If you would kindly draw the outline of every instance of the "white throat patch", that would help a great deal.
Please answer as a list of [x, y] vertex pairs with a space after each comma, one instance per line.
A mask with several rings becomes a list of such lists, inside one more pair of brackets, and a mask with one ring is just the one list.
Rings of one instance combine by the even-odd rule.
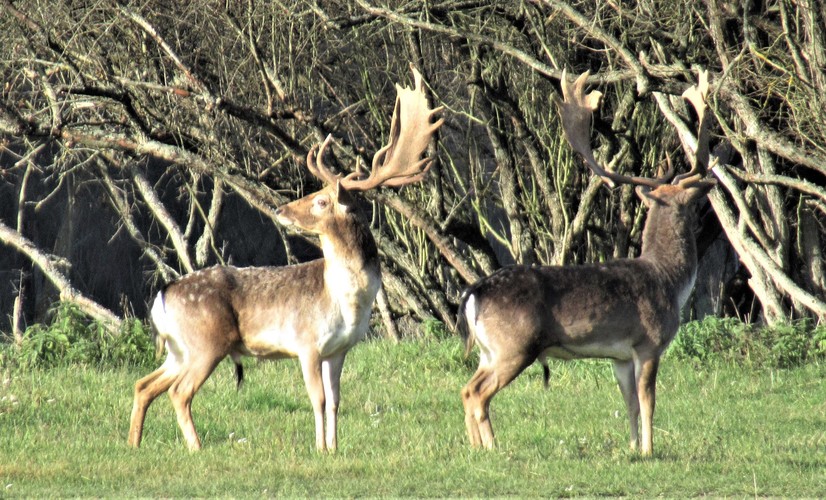
[[680, 310], [684, 307], [688, 300], [693, 290], [696, 281], [697, 275], [696, 266], [688, 281], [677, 292], [677, 302], [678, 310]]

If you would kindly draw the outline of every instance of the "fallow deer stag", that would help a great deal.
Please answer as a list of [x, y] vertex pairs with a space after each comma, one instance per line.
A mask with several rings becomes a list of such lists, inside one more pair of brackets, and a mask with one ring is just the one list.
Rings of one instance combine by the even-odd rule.
[[136, 383], [128, 442], [132, 446], [139, 447], [147, 407], [168, 389], [181, 431], [190, 451], [202, 447], [191, 417], [191, 399], [221, 360], [230, 355], [240, 370], [240, 356], [274, 359], [298, 357], [315, 416], [316, 449], [337, 449], [337, 416], [340, 378], [346, 353], [366, 332], [374, 300], [381, 285], [380, 267], [376, 244], [368, 228], [355, 218], [353, 191], [364, 191], [381, 186], [400, 186], [420, 181], [431, 166], [431, 158], [421, 158], [442, 120], [431, 123], [432, 116], [442, 108], [429, 109], [420, 73], [414, 70], [415, 89], [397, 87], [397, 94], [388, 143], [375, 154], [369, 177], [363, 179], [358, 171], [344, 177], [334, 174], [322, 161], [332, 137], [327, 137], [316, 154], [315, 147], [307, 155], [307, 168], [325, 184], [323, 189], [276, 209], [278, 222], [319, 236], [324, 258], [292, 266], [244, 268], [220, 266], [192, 273], [174, 282], [158, 293], [150, 312], [160, 350], [165, 343], [168, 354], [162, 366]]
[[[495, 442], [488, 408], [492, 397], [537, 359], [543, 364], [546, 386], [549, 375], [546, 358], [608, 358], [613, 360], [614, 372], [627, 407], [632, 450], [639, 448], [643, 455], [652, 455], [652, 422], [655, 404], [655, 386], [660, 356], [677, 332], [681, 309], [693, 288], [697, 267], [694, 202], [706, 195], [716, 182], [704, 178], [708, 167], [708, 135], [705, 114], [705, 96], [708, 90], [707, 75], [701, 75], [700, 83], [683, 94], [694, 106], [699, 116], [698, 150], [690, 172], [669, 180], [625, 176], [606, 170], [597, 163], [589, 144], [589, 131], [592, 115], [599, 105], [601, 93], [594, 91], [586, 95], [583, 90], [588, 72], [570, 85], [564, 72], [562, 82], [563, 102], [557, 101], [565, 134], [572, 147], [584, 157], [591, 170], [611, 186], [622, 183], [637, 185], [637, 194], [648, 207], [647, 220], [643, 231], [641, 255], [637, 258], [617, 260], [602, 264], [556, 267], [506, 267], [475, 283], [464, 292], [459, 311], [459, 321], [468, 352], [476, 342], [480, 349], [480, 366], [462, 391], [466, 427], [472, 445], [490, 448]], [[638, 424], [639, 416], [643, 423], [640, 437]]]

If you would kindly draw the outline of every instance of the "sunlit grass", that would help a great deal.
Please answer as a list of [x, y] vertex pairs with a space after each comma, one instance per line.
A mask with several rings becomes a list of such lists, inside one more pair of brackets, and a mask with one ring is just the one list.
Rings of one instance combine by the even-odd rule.
[[411, 341], [395, 345], [375, 340], [359, 345], [348, 356], [342, 382], [339, 453], [328, 455], [315, 453], [312, 415], [297, 362], [263, 363], [247, 360], [247, 385], [236, 393], [230, 364], [221, 365], [195, 399], [193, 414], [205, 448], [199, 453], [187, 453], [167, 396], [158, 399], [148, 412], [143, 447], [136, 451], [125, 446], [133, 384], [147, 369], [56, 368], [49, 370], [6, 370], [0, 393], [0, 496], [496, 496], [509, 495], [532, 496], [820, 496], [826, 486], [826, 368], [816, 363], [788, 370], [745, 368], [724, 361], [704, 365], [668, 358], [661, 364], [655, 425], [655, 457], [646, 460], [629, 451], [625, 411], [608, 362], [553, 363], [550, 389], [543, 390], [541, 370], [533, 366], [494, 399], [492, 409], [498, 445], [494, 451], [471, 451], [466, 440], [459, 390], [474, 371], [457, 339], [439, 341]]

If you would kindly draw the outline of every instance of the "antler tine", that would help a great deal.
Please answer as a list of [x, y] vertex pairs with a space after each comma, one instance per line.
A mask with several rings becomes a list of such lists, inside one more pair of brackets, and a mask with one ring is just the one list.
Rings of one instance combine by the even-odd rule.
[[586, 71], [575, 80], [572, 87], [568, 80], [566, 70], [563, 70], [561, 82], [563, 102], [555, 98], [563, 125], [563, 133], [573, 149], [583, 156], [590, 169], [604, 181], [608, 186], [613, 187], [618, 184], [629, 184], [656, 187], [664, 183], [663, 181], [644, 177], [627, 176], [604, 169], [595, 159], [590, 143], [590, 129], [592, 121], [592, 113], [598, 109], [603, 94], [595, 90], [586, 95], [584, 91], [585, 84], [590, 72]]
[[[328, 135], [320, 146], [316, 144], [309, 150], [307, 157], [307, 164], [308, 170], [325, 184], [333, 184], [341, 178], [341, 176], [333, 173], [323, 162], [323, 156], [329, 144], [332, 140], [332, 135], [328, 133]], [[316, 157], [316, 150], [318, 150], [318, 153]], [[315, 161], [317, 157], [318, 162]]]
[[347, 189], [364, 191], [379, 186], [399, 186], [421, 181], [433, 162], [431, 158], [420, 159], [427, 147], [433, 134], [443, 124], [444, 118], [431, 123], [432, 116], [444, 108], [430, 109], [426, 98], [422, 76], [416, 69], [411, 67], [414, 77], [414, 89], [396, 85], [397, 93], [391, 124], [389, 142], [375, 153], [370, 174], [367, 179], [357, 179], [351, 174], [343, 179], [342, 183]]
[[708, 70], [700, 70], [698, 77], [698, 83], [688, 88], [681, 96], [691, 103], [695, 110], [698, 116], [697, 149], [695, 153], [694, 162], [690, 171], [684, 174], [679, 175], [674, 178], [673, 183], [677, 184], [681, 183], [690, 178], [700, 178], [706, 175], [710, 158], [709, 151], [709, 141], [708, 118], [706, 113], [707, 105], [707, 97], [709, 89], [708, 76]]

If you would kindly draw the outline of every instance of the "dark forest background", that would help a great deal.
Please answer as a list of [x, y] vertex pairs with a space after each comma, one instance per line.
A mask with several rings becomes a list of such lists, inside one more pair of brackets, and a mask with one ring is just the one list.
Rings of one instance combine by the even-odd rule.
[[452, 326], [459, 294], [466, 284], [507, 264], [577, 264], [637, 255], [645, 211], [628, 185], [611, 190], [590, 174], [563, 139], [552, 97], [559, 92], [560, 74], [591, 71], [590, 85], [606, 94], [592, 137], [601, 161], [619, 172], [655, 177], [670, 160], [678, 171], [689, 169], [679, 134], [693, 129], [694, 116], [680, 97], [702, 68], [711, 71], [712, 163], [720, 184], [702, 210], [700, 276], [685, 319], [716, 315], [770, 323], [797, 318], [826, 319], [824, 252], [826, 237], [826, 6], [818, 0], [740, 1], [407, 1], [140, 1], [0, 0], [0, 330], [19, 337], [24, 326], [43, 320], [58, 301], [73, 302], [91, 316], [115, 325], [126, 316], [144, 317], [148, 300], [160, 286], [180, 275], [211, 264], [282, 265], [319, 256], [312, 241], [284, 231], [274, 220], [274, 207], [320, 187], [304, 166], [307, 150], [331, 133], [339, 169], [347, 170], [370, 158], [387, 137], [396, 83], [410, 84], [411, 65], [423, 73], [433, 105], [443, 105], [446, 122], [433, 146], [439, 160], [423, 183], [398, 190], [384, 189], [366, 196], [363, 211], [381, 250], [384, 284], [375, 329], [390, 337], [416, 334], [419, 324], [435, 319]]

